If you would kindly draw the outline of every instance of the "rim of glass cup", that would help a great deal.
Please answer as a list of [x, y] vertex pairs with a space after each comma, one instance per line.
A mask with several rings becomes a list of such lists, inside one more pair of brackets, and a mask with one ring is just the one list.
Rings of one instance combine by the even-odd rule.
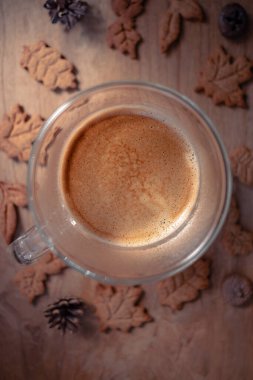
[[[66, 101], [53, 112], [45, 122], [36, 139], [33, 145], [29, 161], [27, 181], [28, 194], [29, 198], [28, 201], [33, 220], [40, 233], [42, 239], [47, 246], [51, 250], [60, 258], [64, 260], [67, 265], [80, 272], [86, 276], [103, 283], [133, 285], [147, 283], [155, 281], [160, 281], [176, 274], [182, 271], [192, 264], [206, 252], [217, 237], [224, 223], [229, 209], [232, 193], [232, 178], [229, 159], [223, 142], [210, 118], [192, 101], [186, 96], [175, 90], [159, 84], [145, 81], [110, 81], [89, 88], [80, 92]], [[161, 273], [137, 278], [120, 278], [108, 276], [100, 273], [93, 272], [80, 266], [71, 260], [55, 248], [50, 238], [43, 229], [39, 220], [36, 214], [36, 210], [32, 194], [33, 180], [35, 172], [35, 160], [39, 150], [40, 143], [51, 126], [53, 122], [77, 100], [83, 96], [87, 96], [93, 93], [100, 92], [103, 90], [116, 88], [119, 87], [130, 87], [147, 89], [159, 92], [171, 97], [182, 103], [195, 112], [206, 124], [213, 135], [220, 149], [224, 164], [226, 180], [226, 194], [222, 211], [219, 219], [208, 240], [201, 246], [197, 248], [196, 254], [191, 253], [181, 262], [176, 265], [173, 269], [168, 269]]]

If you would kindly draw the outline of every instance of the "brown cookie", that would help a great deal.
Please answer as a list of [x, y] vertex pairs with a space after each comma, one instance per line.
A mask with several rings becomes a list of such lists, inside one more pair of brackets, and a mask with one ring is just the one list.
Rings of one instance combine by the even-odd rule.
[[133, 59], [137, 59], [137, 48], [142, 39], [141, 35], [136, 31], [136, 24], [135, 20], [144, 10], [144, 0], [111, 0], [112, 8], [117, 16], [119, 16], [117, 20], [112, 24], [108, 27], [107, 34], [107, 43], [110, 48], [119, 50], [123, 54], [127, 54]]
[[200, 73], [198, 85], [195, 89], [198, 92], [204, 92], [209, 97], [211, 97], [215, 105], [224, 104], [230, 107], [246, 107], [245, 94], [240, 85], [252, 79], [253, 77], [253, 62], [244, 56], [240, 56], [235, 59], [227, 53], [223, 47], [219, 47], [208, 59], [206, 64]]
[[65, 58], [61, 54], [58, 50], [50, 46], [42, 41], [37, 42], [37, 43], [24, 47], [20, 63], [22, 68], [26, 69], [32, 77], [39, 82], [43, 83], [45, 87], [46, 87], [52, 90], [58, 89], [62, 90], [73, 89], [77, 89], [77, 81], [76, 77], [74, 73], [74, 66]]
[[204, 17], [203, 11], [198, 2], [194, 0], [171, 0], [170, 5], [166, 12], [162, 17], [160, 23], [159, 29], [159, 33], [160, 49], [162, 53], [166, 53], [175, 42], [179, 39], [183, 25], [183, 20], [198, 21], [203, 21]]
[[232, 274], [225, 278], [225, 279], [223, 283], [222, 290], [225, 301], [233, 306], [241, 306], [246, 304], [252, 298], [253, 292], [253, 288], [252, 283], [247, 277], [237, 274]]
[[120, 17], [123, 16], [127, 18], [131, 18], [131, 19], [135, 18], [141, 14], [144, 10], [144, 0], [111, 0], [111, 2], [112, 8], [116, 15]]
[[152, 321], [152, 319], [147, 312], [144, 307], [139, 305], [139, 302], [143, 294], [143, 289], [138, 286], [134, 287], [120, 286], [115, 287], [98, 284], [96, 288], [95, 301], [96, 313], [100, 320], [100, 325], [101, 331], [114, 330], [119, 330], [127, 332], [133, 328], [143, 325], [144, 323]]
[[245, 146], [239, 146], [239, 147], [233, 150], [230, 155], [231, 163], [233, 174], [240, 182], [248, 186], [253, 186], [253, 150]]
[[16, 210], [15, 206], [19, 206], [24, 207], [27, 205], [27, 201], [26, 190], [25, 186], [18, 184], [12, 184], [0, 181], [0, 232], [8, 245], [12, 239], [16, 229], [17, 221], [17, 217]]
[[235, 195], [233, 195], [226, 223], [224, 227], [223, 232], [221, 236], [221, 242], [226, 252], [227, 252], [233, 256], [247, 255], [253, 252], [253, 235], [250, 231], [246, 231], [240, 224], [240, 213], [238, 205], [236, 200]]
[[119, 50], [123, 54], [127, 54], [133, 59], [137, 59], [137, 45], [141, 42], [142, 38], [140, 34], [135, 30], [134, 22], [132, 19], [128, 18], [121, 17], [108, 27], [107, 36], [107, 43], [110, 48]]
[[225, 227], [222, 237], [222, 243], [225, 250], [233, 256], [242, 256], [247, 255], [253, 252], [253, 234], [250, 232], [245, 230], [238, 224], [230, 224], [226, 226]]
[[23, 268], [15, 275], [14, 280], [19, 289], [21, 294], [25, 295], [31, 304], [38, 296], [40, 296], [44, 294], [46, 290], [46, 281], [50, 275], [57, 274], [66, 268], [66, 266], [64, 262], [51, 253], [47, 253], [35, 263], [24, 268]]
[[159, 29], [160, 50], [162, 53], [166, 53], [174, 42], [177, 41], [180, 35], [181, 31], [182, 20], [180, 15], [178, 12], [174, 12], [169, 9], [168, 9], [161, 19]]
[[31, 149], [33, 141], [35, 140], [40, 129], [43, 123], [43, 119], [39, 115], [33, 116], [28, 115], [20, 105], [15, 105], [8, 114], [5, 114], [2, 121], [0, 123], [0, 149], [4, 151], [8, 156], [12, 158], [16, 158], [21, 161], [28, 161], [30, 156]]
[[159, 283], [158, 288], [160, 303], [165, 306], [169, 306], [173, 311], [182, 309], [184, 304], [191, 301], [195, 300], [200, 294], [200, 290], [208, 288], [209, 286], [210, 263], [210, 259], [200, 259], [191, 266], [184, 271]]
[[185, 20], [196, 21], [203, 21], [204, 19], [204, 13], [198, 1], [196, 0], [171, 0], [170, 2], [172, 11], [174, 12], [178, 12]]

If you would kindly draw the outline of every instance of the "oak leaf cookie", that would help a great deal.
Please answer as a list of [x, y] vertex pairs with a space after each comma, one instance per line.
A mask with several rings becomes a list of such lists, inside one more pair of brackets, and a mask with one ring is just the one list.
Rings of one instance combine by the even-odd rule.
[[16, 206], [24, 207], [27, 205], [27, 201], [26, 190], [25, 186], [18, 184], [7, 183], [0, 180], [0, 232], [8, 245], [11, 241], [16, 229], [17, 221]]
[[37, 42], [37, 43], [24, 47], [20, 63], [21, 67], [27, 70], [32, 77], [39, 82], [43, 83], [45, 87], [46, 87], [52, 90], [61, 89], [59, 90], [76, 89], [77, 87], [77, 81], [76, 77], [74, 73], [74, 66], [65, 58], [61, 54], [58, 50], [50, 46], [42, 41]]
[[64, 262], [51, 253], [49, 252], [41, 257], [37, 262], [26, 267], [17, 272], [14, 278], [14, 282], [19, 289], [20, 293], [26, 296], [31, 304], [37, 297], [38, 297], [44, 294], [46, 290], [46, 281], [50, 275], [58, 274], [67, 267]]
[[229, 225], [225, 226], [225, 227], [222, 238], [222, 243], [224, 248], [226, 252], [230, 253], [233, 256], [242, 256], [247, 255], [251, 253], [253, 253], [253, 235], [251, 232], [244, 230], [239, 224], [235, 224], [233, 225]]
[[111, 25], [108, 27], [107, 38], [108, 47], [119, 50], [122, 54], [127, 54], [133, 59], [137, 58], [137, 45], [141, 42], [142, 38], [140, 34], [135, 30], [134, 23], [133, 19], [121, 17], [117, 20]]
[[127, 18], [134, 18], [140, 15], [144, 10], [144, 0], [111, 0], [111, 5], [113, 10], [117, 16], [124, 16]]
[[144, 307], [139, 305], [139, 301], [143, 294], [143, 289], [138, 286], [134, 287], [120, 286], [115, 287], [98, 284], [96, 288], [95, 303], [96, 313], [100, 320], [100, 327], [101, 331], [114, 330], [119, 330], [127, 332], [133, 328], [143, 325], [144, 323], [152, 321], [152, 319], [147, 312]]
[[197, 1], [193, 0], [171, 0], [170, 5], [166, 12], [162, 17], [160, 23], [159, 29], [159, 33], [160, 49], [162, 53], [166, 53], [174, 42], [178, 40], [180, 36], [183, 22], [183, 20], [197, 21], [201, 22], [204, 18], [204, 14], [202, 9]]
[[227, 53], [223, 47], [219, 47], [208, 59], [206, 64], [200, 74], [198, 84], [195, 90], [198, 92], [204, 92], [209, 97], [211, 97], [215, 105], [224, 104], [230, 107], [246, 107], [245, 92], [241, 89], [240, 85], [252, 79], [253, 77], [253, 62], [244, 56], [240, 56], [235, 59]]
[[239, 146], [239, 147], [233, 150], [230, 155], [231, 163], [233, 174], [240, 182], [248, 186], [253, 186], [253, 150], [245, 146]]
[[192, 301], [196, 299], [199, 295], [201, 290], [205, 289], [209, 287], [210, 261], [209, 259], [200, 259], [191, 266], [184, 271], [159, 283], [158, 286], [158, 291], [160, 303], [165, 306], [169, 306], [173, 311], [182, 309], [184, 304]]
[[137, 48], [142, 39], [141, 35], [137, 32], [136, 27], [136, 17], [140, 15], [144, 10], [144, 0], [111, 0], [112, 9], [119, 18], [107, 28], [107, 43], [110, 48], [119, 50], [123, 54], [127, 54], [133, 59], [137, 59]]
[[242, 256], [247, 255], [253, 252], [253, 233], [244, 229], [240, 223], [240, 211], [235, 196], [233, 196], [231, 202], [230, 209], [228, 215], [221, 237], [221, 243], [225, 251], [233, 256]]
[[0, 149], [4, 151], [10, 158], [16, 158], [20, 161], [28, 161], [29, 159], [33, 141], [35, 140], [39, 131], [43, 124], [43, 119], [39, 115], [31, 116], [24, 111], [23, 107], [19, 105], [15, 105], [8, 114], [5, 114], [0, 124]]

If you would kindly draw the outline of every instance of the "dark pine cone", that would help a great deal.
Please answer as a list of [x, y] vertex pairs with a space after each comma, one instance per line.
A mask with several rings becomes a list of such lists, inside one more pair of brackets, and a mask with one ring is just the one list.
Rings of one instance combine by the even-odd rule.
[[77, 298], [67, 298], [65, 299], [61, 299], [57, 302], [48, 306], [44, 313], [45, 317], [48, 318], [48, 323], [50, 328], [56, 327], [57, 328], [65, 333], [66, 330], [75, 331], [78, 327], [80, 323], [80, 320], [84, 313], [84, 309], [85, 305], [84, 305], [83, 301]]
[[88, 12], [89, 6], [88, 2], [77, 0], [47, 0], [44, 5], [45, 8], [49, 10], [49, 14], [51, 18], [52, 23], [56, 23], [59, 22], [66, 26], [66, 30], [69, 30]]

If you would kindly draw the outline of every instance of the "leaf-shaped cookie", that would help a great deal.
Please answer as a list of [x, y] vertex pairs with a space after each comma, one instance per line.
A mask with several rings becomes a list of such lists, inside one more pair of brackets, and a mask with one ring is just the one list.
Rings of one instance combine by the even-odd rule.
[[27, 297], [30, 303], [31, 303], [39, 296], [43, 295], [46, 290], [46, 281], [50, 275], [57, 274], [67, 267], [64, 262], [56, 257], [56, 256], [49, 252], [40, 258], [36, 263], [23, 268], [15, 275], [14, 280], [15, 283], [18, 287], [21, 293]]
[[77, 89], [77, 81], [75, 76], [73, 72], [75, 67], [65, 58], [61, 54], [58, 50], [48, 45], [44, 41], [40, 41], [32, 45], [24, 46], [24, 47], [20, 63], [23, 68], [27, 70], [32, 77], [36, 80], [43, 83], [46, 87], [52, 90], [59, 89], [63, 90], [70, 89]]
[[8, 244], [10, 243], [15, 232], [17, 223], [17, 216], [15, 206], [25, 207], [27, 204], [26, 190], [25, 186], [18, 184], [13, 184], [7, 183], [0, 181], [0, 232]]
[[124, 16], [128, 18], [134, 18], [141, 14], [144, 10], [144, 0], [111, 0], [112, 8], [116, 15], [119, 16]]
[[182, 309], [183, 305], [188, 302], [195, 300], [199, 296], [200, 290], [208, 288], [209, 286], [210, 262], [208, 259], [200, 259], [191, 266], [184, 271], [159, 283], [158, 288], [160, 303], [163, 305], [169, 306], [173, 311]]
[[160, 49], [162, 53], [163, 53], [167, 52], [171, 45], [179, 38], [181, 30], [181, 17], [179, 13], [177, 12], [173, 12], [169, 9], [168, 9], [162, 18], [160, 23], [159, 30]]
[[9, 113], [9, 114], [4, 115], [2, 122], [0, 124], [0, 149], [7, 153], [9, 157], [16, 158], [21, 161], [29, 161], [30, 153], [33, 141], [35, 140], [40, 129], [43, 123], [43, 119], [39, 115], [33, 116], [28, 115], [20, 105], [15, 105]]
[[212, 97], [215, 104], [224, 104], [230, 107], [238, 106], [241, 107], [246, 107], [245, 97], [245, 93], [239, 86], [253, 78], [253, 61], [251, 61], [244, 56], [233, 59], [221, 46], [210, 56], [203, 70], [200, 74], [199, 81], [195, 91], [200, 92], [204, 92], [207, 96]]
[[162, 53], [166, 53], [174, 42], [178, 40], [180, 36], [182, 25], [182, 18], [186, 20], [195, 21], [203, 21], [204, 15], [202, 10], [198, 2], [194, 0], [171, 0], [170, 5], [166, 12], [162, 17], [160, 23], [159, 29], [159, 33], [160, 49]]
[[232, 225], [227, 225], [224, 230], [222, 237], [222, 244], [226, 252], [227, 252], [233, 256], [242, 256], [247, 255], [251, 253], [253, 253], [253, 235], [251, 232], [244, 230], [239, 224], [236, 224]]
[[240, 223], [240, 212], [235, 196], [233, 196], [232, 199], [226, 223], [224, 227], [223, 232], [221, 236], [221, 243], [225, 251], [233, 256], [242, 256], [247, 255], [253, 252], [253, 233], [244, 229]]
[[140, 326], [147, 322], [152, 321], [152, 318], [149, 316], [144, 307], [138, 304], [143, 293], [143, 289], [140, 287], [135, 287], [119, 286], [115, 287], [98, 284], [96, 288], [96, 295], [95, 300], [96, 312], [100, 320], [101, 331], [105, 331], [109, 329], [114, 329], [126, 332], [130, 330], [131, 328]]
[[199, 4], [198, 1], [194, 0], [171, 0], [171, 10], [175, 13], [179, 13], [183, 18], [187, 20], [198, 21], [203, 21], [204, 17], [204, 15], [202, 9]]
[[232, 169], [234, 176], [238, 178], [240, 182], [248, 186], [253, 186], [253, 150], [245, 146], [240, 146], [233, 151], [232, 151], [230, 156]]
[[130, 18], [126, 18], [122, 17], [117, 20], [111, 25], [109, 27], [107, 33], [107, 42], [110, 48], [116, 49], [120, 51], [120, 52], [124, 54], [128, 54], [133, 59], [137, 59], [137, 46], [142, 39], [140, 34], [135, 30], [134, 25], [134, 21]]

